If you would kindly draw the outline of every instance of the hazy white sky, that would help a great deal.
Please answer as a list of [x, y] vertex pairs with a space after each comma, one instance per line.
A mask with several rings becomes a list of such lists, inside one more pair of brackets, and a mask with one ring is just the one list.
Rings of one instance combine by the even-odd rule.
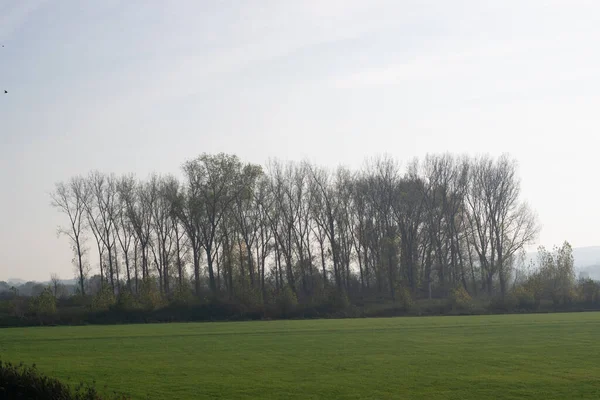
[[56, 238], [56, 226], [65, 220], [48, 205], [53, 183], [96, 168], [108, 172], [134, 172], [142, 178], [152, 171], [177, 173], [182, 162], [203, 152], [229, 152], [261, 164], [271, 157], [298, 160], [306, 158], [321, 164], [360, 166], [365, 157], [387, 153], [402, 161], [436, 152], [511, 154], [519, 160], [524, 197], [537, 212], [543, 226], [539, 242], [550, 247], [567, 239], [575, 246], [600, 245], [596, 232], [600, 223], [597, 140], [600, 124], [600, 3], [596, 1], [394, 0], [151, 1], [1, 0], [0, 9], [0, 101], [0, 278], [47, 279], [52, 271], [66, 278], [74, 275], [68, 241]]

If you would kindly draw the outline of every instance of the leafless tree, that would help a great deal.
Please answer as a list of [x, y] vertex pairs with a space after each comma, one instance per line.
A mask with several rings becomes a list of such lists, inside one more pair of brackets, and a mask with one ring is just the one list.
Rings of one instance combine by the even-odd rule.
[[67, 216], [69, 220], [69, 227], [58, 227], [58, 235], [66, 235], [69, 239], [76, 257], [76, 266], [78, 270], [79, 287], [82, 295], [85, 295], [85, 281], [87, 273], [83, 258], [86, 252], [84, 245], [85, 241], [83, 234], [86, 227], [85, 211], [85, 207], [89, 200], [89, 192], [84, 179], [78, 176], [73, 178], [66, 184], [61, 182], [56, 184], [54, 192], [51, 193], [52, 205]]
[[505, 155], [495, 161], [489, 157], [481, 157], [472, 168], [469, 197], [467, 196], [469, 207], [469, 219], [474, 238], [472, 242], [479, 257], [481, 266], [485, 273], [485, 283], [488, 291], [491, 295], [494, 275], [497, 275], [500, 285], [500, 292], [504, 296], [506, 292], [508, 261], [522, 248], [533, 241], [537, 235], [539, 228], [536, 218], [527, 205], [519, 200], [520, 188], [520, 183], [516, 175], [516, 162]]
[[256, 275], [253, 252], [253, 247], [259, 233], [260, 209], [256, 207], [255, 196], [256, 185], [262, 173], [262, 167], [248, 164], [244, 167], [242, 172], [241, 179], [239, 183], [242, 187], [236, 193], [232, 210], [232, 214], [235, 221], [246, 251], [246, 261], [251, 285], [255, 285]]
[[69, 236], [79, 257], [78, 266], [81, 284], [86, 273], [81, 235], [87, 224], [97, 244], [101, 279], [109, 281], [117, 292], [122, 266], [130, 290], [134, 293], [132, 281], [138, 282], [138, 264], [143, 277], [156, 276], [163, 291], [169, 294], [174, 283], [180, 288], [185, 287], [186, 263], [192, 264], [195, 292], [199, 295], [205, 281], [214, 296], [226, 293], [233, 299], [249, 295], [255, 298], [259, 288], [264, 302], [290, 287], [300, 302], [324, 293], [322, 289], [353, 298], [373, 296], [396, 299], [400, 288], [402, 295], [442, 297], [461, 286], [472, 294], [506, 293], [516, 255], [535, 238], [538, 228], [535, 215], [521, 199], [515, 163], [506, 156], [496, 159], [489, 157], [470, 158], [448, 155], [427, 155], [423, 161], [413, 160], [403, 172], [397, 161], [387, 156], [370, 160], [362, 170], [355, 172], [343, 167], [331, 171], [305, 162], [270, 162], [264, 170], [258, 165], [244, 164], [235, 156], [224, 154], [204, 154], [182, 165], [185, 179], [181, 184], [174, 178], [155, 175], [138, 183], [131, 175], [119, 179], [97, 172], [91, 173], [79, 197], [71, 185], [58, 184], [52, 203], [69, 216]]
[[63, 293], [64, 291], [64, 287], [58, 275], [54, 273], [52, 273], [50, 279], [50, 286], [53, 294], [55, 298], [56, 298], [60, 297]]
[[214, 155], [204, 154], [195, 159], [185, 163], [184, 169], [190, 188], [187, 192], [196, 196], [192, 201], [194, 209], [193, 215], [196, 220], [195, 225], [199, 231], [198, 239], [205, 251], [208, 267], [210, 290], [216, 294], [216, 281], [214, 271], [214, 263], [218, 246], [216, 242], [219, 225], [234, 201], [240, 188], [239, 183], [242, 165], [237, 156], [222, 154]]
[[[117, 182], [114, 175], [106, 175], [94, 170], [89, 176], [87, 183], [90, 194], [89, 200], [86, 204], [86, 209], [91, 227], [97, 240], [99, 248], [101, 243], [106, 252], [106, 256], [108, 263], [108, 278], [112, 289], [115, 291], [115, 281], [116, 271], [114, 262], [116, 258], [114, 254], [116, 245], [114, 238], [115, 223], [117, 212]], [[102, 264], [102, 256], [100, 260]], [[118, 279], [116, 282], [118, 286]]]
[[135, 241], [135, 231], [129, 215], [127, 205], [132, 202], [135, 195], [136, 182], [132, 174], [121, 178], [117, 184], [118, 202], [116, 214], [116, 222], [115, 233], [120, 246], [124, 261], [128, 289], [133, 292], [131, 272], [131, 254], [132, 246]]
[[[159, 274], [160, 284], [165, 293], [169, 293], [169, 269], [173, 255], [174, 233], [172, 221], [173, 209], [172, 199], [176, 197], [179, 185], [178, 181], [172, 176], [161, 178], [154, 176], [150, 179], [151, 190], [156, 190], [156, 200], [152, 209], [152, 224], [156, 240], [156, 248], [158, 254], [157, 263], [157, 270]], [[152, 246], [153, 253], [155, 253], [155, 247]]]
[[[339, 211], [338, 199], [331, 182], [331, 175], [329, 171], [315, 166], [310, 166], [311, 180], [311, 190], [313, 194], [313, 202], [314, 206], [312, 207], [314, 223], [318, 226], [317, 231], [317, 237], [323, 232], [328, 240], [333, 263], [333, 272], [336, 287], [341, 290], [342, 284], [342, 273], [340, 265], [340, 252], [338, 240], [338, 229], [336, 217]], [[324, 255], [321, 253], [322, 262], [322, 269], [324, 262]], [[324, 250], [321, 244], [321, 252]]]

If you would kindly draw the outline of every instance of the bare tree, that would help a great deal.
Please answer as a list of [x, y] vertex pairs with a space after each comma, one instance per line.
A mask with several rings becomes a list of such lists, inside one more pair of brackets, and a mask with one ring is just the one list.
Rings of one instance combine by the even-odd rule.
[[401, 254], [400, 258], [403, 278], [407, 281], [409, 286], [413, 293], [416, 293], [418, 281], [418, 247], [419, 233], [423, 223], [422, 213], [425, 202], [425, 189], [422, 180], [414, 174], [409, 174], [398, 183], [393, 205], [392, 205], [401, 240]]
[[[295, 165], [290, 163], [285, 166], [278, 162], [272, 162], [269, 168], [271, 178], [269, 181], [269, 189], [273, 197], [273, 206], [269, 208], [267, 215], [276, 243], [277, 262], [281, 268], [279, 255], [283, 257], [285, 264], [285, 273], [287, 284], [294, 292], [297, 292], [296, 281], [293, 269], [293, 257], [295, 248], [294, 243], [294, 228], [298, 214], [297, 208], [300, 204], [293, 200], [294, 186], [294, 178]], [[281, 269], [279, 267], [279, 279], [282, 286], [283, 284]]]
[[117, 185], [118, 201], [116, 216], [117, 221], [115, 231], [116, 236], [121, 248], [125, 265], [127, 284], [128, 289], [133, 292], [131, 276], [131, 248], [135, 240], [135, 230], [132, 222], [127, 210], [127, 206], [132, 200], [135, 195], [135, 180], [132, 175], [121, 177]]
[[197, 183], [196, 170], [193, 166], [185, 164], [184, 169], [187, 180], [186, 185], [177, 193], [171, 193], [174, 197], [171, 201], [173, 205], [173, 213], [181, 223], [185, 231], [189, 245], [192, 252], [192, 259], [194, 275], [194, 283], [196, 295], [200, 295], [200, 265], [202, 244], [201, 237], [201, 229], [200, 225], [201, 221], [201, 207], [200, 188]]
[[86, 205], [89, 200], [89, 192], [84, 179], [81, 177], [74, 177], [66, 184], [61, 182], [56, 184], [54, 192], [51, 193], [52, 205], [67, 216], [69, 220], [69, 228], [58, 227], [58, 231], [59, 235], [66, 235], [69, 239], [76, 257], [76, 266], [78, 270], [78, 275], [79, 287], [82, 295], [85, 295], [85, 282], [87, 271], [85, 267], [83, 258], [86, 251], [84, 247], [85, 239], [83, 235], [86, 225], [85, 215]]
[[368, 190], [373, 205], [375, 210], [375, 230], [379, 243], [376, 247], [377, 266], [383, 270], [377, 279], [381, 281], [383, 271], [387, 275], [388, 285], [392, 299], [395, 301], [396, 297], [397, 261], [398, 255], [397, 236], [397, 226], [394, 222], [393, 213], [393, 205], [395, 201], [396, 189], [400, 178], [399, 173], [399, 167], [396, 161], [388, 157], [383, 157], [375, 159], [369, 167], [370, 176]]
[[96, 237], [102, 244], [107, 253], [109, 280], [113, 291], [115, 291], [115, 277], [116, 273], [114, 261], [115, 259], [115, 241], [114, 236], [115, 222], [117, 211], [116, 196], [117, 198], [117, 183], [116, 178], [112, 175], [105, 175], [97, 171], [92, 171], [87, 182], [90, 193], [90, 201], [86, 202], [86, 210], [88, 214], [88, 219]]
[[506, 292], [508, 260], [526, 245], [532, 242], [538, 234], [539, 228], [536, 218], [527, 205], [519, 201], [520, 183], [516, 175], [516, 163], [505, 155], [495, 161], [488, 157], [483, 157], [476, 162], [471, 175], [470, 192], [468, 198], [470, 209], [470, 223], [473, 230], [474, 238], [473, 243], [478, 254], [482, 268], [486, 271], [486, 283], [489, 294], [492, 290], [492, 279], [497, 273], [500, 286], [500, 292], [504, 296]]
[[240, 184], [243, 187], [237, 191], [234, 201], [233, 216], [236, 223], [242, 240], [245, 246], [246, 254], [246, 261], [251, 285], [255, 285], [255, 267], [254, 258], [252, 252], [259, 230], [260, 211], [255, 202], [255, 191], [258, 180], [262, 174], [262, 167], [249, 164], [243, 168]]
[[218, 248], [217, 239], [217, 233], [219, 225], [231, 206], [241, 188], [239, 184], [240, 179], [241, 163], [237, 156], [221, 153], [216, 155], [204, 154], [195, 159], [185, 163], [184, 168], [190, 187], [188, 193], [195, 196], [191, 201], [194, 208], [193, 217], [197, 219], [195, 225], [199, 230], [199, 239], [205, 251], [208, 265], [209, 283], [211, 291], [216, 294], [216, 283], [214, 271], [214, 263]]
[[[340, 270], [340, 253], [338, 243], [336, 217], [339, 211], [338, 201], [331, 183], [331, 174], [326, 170], [312, 166], [310, 167], [311, 179], [311, 185], [314, 205], [313, 209], [313, 220], [318, 226], [318, 233], [324, 233], [329, 242], [329, 247], [332, 256], [335, 284], [339, 290], [342, 286], [342, 274]], [[324, 257], [322, 252], [322, 267], [324, 267]], [[321, 252], [324, 248], [321, 244]]]
[[139, 182], [136, 186], [134, 193], [126, 197], [125, 200], [127, 211], [127, 215], [134, 229], [136, 237], [135, 248], [139, 247], [141, 259], [142, 279], [146, 279], [149, 274], [148, 262], [150, 239], [151, 241], [152, 216], [152, 212], [156, 198], [156, 191], [148, 183]]
[[257, 187], [255, 191], [254, 200], [254, 206], [257, 211], [257, 219], [258, 229], [256, 243], [256, 251], [258, 263], [260, 270], [260, 282], [263, 301], [266, 297], [265, 274], [266, 260], [269, 256], [273, 247], [271, 242], [273, 237], [268, 220], [268, 211], [272, 206], [272, 196], [269, 196], [268, 189], [268, 179], [262, 174], [257, 183]]
[[50, 279], [50, 286], [53, 294], [55, 298], [58, 298], [62, 294], [64, 290], [64, 286], [63, 286], [59, 277], [56, 273], [52, 273]]
[[520, 184], [516, 175], [516, 164], [506, 156], [497, 159], [457, 157], [447, 154], [427, 156], [423, 162], [413, 161], [404, 172], [395, 160], [387, 157], [371, 160], [358, 174], [342, 167], [334, 171], [305, 163], [270, 162], [265, 171], [258, 165], [244, 164], [234, 155], [204, 154], [183, 164], [184, 184], [171, 177], [150, 176], [148, 180], [137, 182], [130, 176], [117, 180], [111, 175], [92, 172], [86, 184], [59, 184], [53, 195], [53, 204], [69, 216], [70, 226], [61, 233], [68, 234], [76, 254], [81, 288], [86, 275], [82, 233], [87, 224], [97, 243], [101, 279], [118, 289], [122, 267], [131, 291], [133, 279], [138, 283], [138, 264], [144, 278], [156, 275], [164, 292], [169, 292], [174, 282], [181, 288], [185, 285], [186, 263], [193, 264], [193, 279], [196, 293], [200, 295], [202, 282], [206, 282], [214, 296], [224, 289], [232, 299], [261, 292], [263, 300], [268, 299], [269, 286], [277, 296], [287, 285], [302, 303], [325, 287], [339, 294], [397, 298], [397, 289], [409, 289], [412, 296], [444, 297], [454, 288], [461, 286], [470, 292], [505, 293], [517, 254], [536, 237], [538, 226], [534, 214], [520, 198]]
[[[151, 190], [156, 190], [156, 200], [152, 212], [152, 224], [157, 242], [156, 246], [158, 254], [157, 263], [157, 268], [160, 280], [160, 286], [167, 294], [169, 291], [169, 269], [171, 261], [174, 242], [173, 237], [173, 226], [171, 218], [173, 211], [173, 206], [172, 199], [176, 196], [172, 193], [177, 193], [179, 184], [175, 178], [171, 176], [161, 178], [154, 176], [150, 180]], [[154, 252], [154, 245], [151, 250]]]

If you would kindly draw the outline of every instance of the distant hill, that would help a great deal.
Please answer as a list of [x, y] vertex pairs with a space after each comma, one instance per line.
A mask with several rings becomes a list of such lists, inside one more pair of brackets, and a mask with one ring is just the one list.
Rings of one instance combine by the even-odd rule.
[[600, 246], [592, 246], [573, 249], [573, 253], [575, 262], [575, 266], [579, 273], [586, 275], [590, 278], [597, 280], [600, 280]]
[[592, 279], [596, 280], [600, 280], [600, 264], [589, 266], [582, 268], [578, 269], [578, 271], [581, 275], [585, 277], [586, 276]]
[[586, 268], [590, 266], [600, 266], [600, 246], [593, 246], [589, 247], [573, 248], [573, 254], [575, 261], [575, 266], [578, 268]]
[[[13, 286], [19, 286], [29, 282], [32, 282], [46, 285], [50, 283], [50, 280], [40, 281], [35, 280], [31, 281], [27, 281], [22, 279], [16, 278], [10, 278], [6, 281], [8, 285]], [[77, 283], [77, 279], [73, 278], [74, 279], [62, 279], [59, 281], [63, 284], [68, 285], [73, 285]]]

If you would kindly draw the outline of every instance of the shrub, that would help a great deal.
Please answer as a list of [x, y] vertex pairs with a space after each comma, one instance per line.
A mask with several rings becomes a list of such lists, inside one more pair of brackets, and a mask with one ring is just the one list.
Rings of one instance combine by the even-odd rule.
[[414, 304], [411, 293], [409, 289], [403, 286], [399, 286], [396, 290], [396, 296], [397, 304], [405, 311], [409, 311], [413, 308]]
[[294, 311], [298, 304], [297, 297], [293, 290], [287, 285], [277, 296], [276, 301], [278, 309], [281, 315], [286, 315]]
[[449, 301], [451, 306], [454, 311], [469, 311], [472, 307], [472, 299], [469, 293], [462, 287], [458, 287], [451, 290]]
[[557, 307], [561, 305], [568, 305], [572, 303], [576, 299], [577, 295], [573, 288], [560, 288], [551, 290], [550, 297], [554, 306]]
[[584, 279], [580, 279], [577, 286], [577, 296], [579, 301], [591, 304], [600, 302], [600, 283], [588, 278]]
[[[35, 366], [14, 365], [10, 363], [4, 363], [0, 360], [0, 398], [5, 399], [23, 399], [56, 400], [101, 400], [102, 398], [93, 386], [80, 384], [73, 390], [67, 385], [56, 379], [45, 376], [38, 371]], [[111, 398], [116, 399], [127, 399], [128, 397], [116, 394]]]
[[39, 318], [46, 317], [52, 315], [56, 313], [56, 299], [53, 294], [50, 288], [45, 288], [39, 295], [31, 299], [29, 303], [29, 310], [31, 313]]
[[329, 293], [328, 306], [333, 310], [343, 310], [349, 307], [350, 302], [347, 295], [345, 291], [339, 290], [332, 288]]
[[114, 306], [115, 309], [122, 311], [130, 311], [134, 310], [139, 309], [139, 305], [136, 299], [129, 290], [125, 290], [117, 296], [116, 304]]
[[75, 293], [74, 295], [65, 299], [61, 299], [61, 301], [58, 305], [83, 306], [91, 306], [91, 302], [92, 298], [89, 296], [84, 296], [79, 293]]
[[518, 305], [518, 300], [516, 296], [513, 292], [509, 292], [504, 296], [495, 296], [490, 300], [488, 309], [493, 312], [508, 312], [516, 310]]
[[518, 286], [513, 290], [513, 294], [517, 301], [517, 308], [524, 310], [532, 310], [537, 307], [537, 303], [533, 292], [526, 287], [522, 286]]
[[165, 305], [165, 301], [157, 285], [156, 279], [153, 277], [148, 277], [142, 281], [139, 294], [139, 301], [143, 309], [148, 311], [152, 311]]
[[196, 299], [195, 298], [191, 290], [188, 286], [177, 286], [174, 290], [171, 295], [170, 301], [171, 305], [180, 306], [187, 306], [194, 303]]
[[534, 306], [536, 309], [541, 303], [541, 301], [544, 296], [544, 287], [543, 278], [540, 272], [536, 272], [529, 277], [526, 281], [523, 286], [523, 290], [531, 294], [533, 298]]
[[243, 305], [245, 309], [254, 311], [262, 309], [263, 305], [262, 298], [262, 294], [259, 288], [250, 286], [252, 285], [248, 282], [245, 282], [244, 286], [240, 284], [235, 293], [235, 298], [239, 304]]
[[114, 294], [110, 286], [103, 283], [99, 291], [92, 299], [92, 309], [98, 311], [102, 311], [107, 310], [116, 304], [116, 299]]
[[10, 315], [20, 318], [24, 317], [28, 307], [28, 302], [26, 298], [20, 297], [14, 297], [11, 301], [10, 299], [9, 308]]

